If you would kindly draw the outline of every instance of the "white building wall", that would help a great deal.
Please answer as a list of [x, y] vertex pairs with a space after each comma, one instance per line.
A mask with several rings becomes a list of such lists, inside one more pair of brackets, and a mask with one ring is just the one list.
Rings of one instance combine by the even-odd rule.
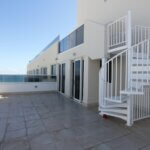
[[[137, 24], [150, 25], [149, 11], [150, 1], [146, 0], [106, 0], [106, 2], [103, 0], [78, 0], [78, 26], [84, 24], [84, 43], [71, 49], [59, 54], [58, 49], [59, 45], [58, 42], [53, 45], [36, 59], [28, 65], [28, 71], [33, 70], [37, 68], [46, 67], [49, 69], [47, 74], [50, 74], [50, 66], [54, 64], [59, 64], [66, 63], [66, 70], [65, 91], [65, 95], [71, 97], [72, 84], [71, 62], [76, 59], [80, 59], [80, 58], [84, 59], [84, 88], [83, 103], [86, 105], [92, 105], [98, 103], [98, 82], [99, 84], [98, 78], [100, 66], [99, 67], [99, 62], [101, 58], [105, 58], [108, 56], [106, 48], [106, 40], [105, 28], [106, 24], [115, 19], [122, 16], [126, 15], [128, 10], [131, 10], [134, 20], [132, 21]], [[57, 69], [58, 72], [58, 66]], [[58, 82], [57, 85], [58, 88]]]
[[40, 54], [37, 58], [33, 59], [28, 65], [27, 67], [27, 71], [33, 70], [35, 69], [39, 69], [39, 70], [44, 67], [47, 67], [48, 71], [48, 75], [52, 74], [51, 73], [51, 65], [55, 64], [57, 63], [57, 59], [58, 49], [59, 43], [57, 42], [54, 44], [49, 48], [45, 51], [41, 53]]
[[78, 25], [84, 24], [83, 23], [87, 20], [92, 20], [98, 22], [102, 24], [105, 24], [127, 14], [127, 10], [131, 10], [133, 15], [133, 20], [136, 24], [149, 25], [150, 25], [150, 15], [149, 17], [150, 11], [149, 7], [150, 5], [150, 1], [148, 0], [78, 0]]
[[100, 60], [91, 60], [90, 58], [86, 58], [85, 61], [86, 66], [85, 67], [84, 86], [84, 99], [83, 101], [85, 106], [94, 106], [98, 104], [99, 94], [99, 74], [100, 64]]

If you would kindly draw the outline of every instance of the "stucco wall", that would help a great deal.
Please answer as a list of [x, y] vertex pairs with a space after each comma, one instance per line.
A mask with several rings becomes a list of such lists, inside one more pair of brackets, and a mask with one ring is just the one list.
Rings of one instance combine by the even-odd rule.
[[56, 62], [63, 62], [65, 60], [71, 60], [82, 57], [90, 57], [92, 59], [99, 59], [104, 57], [105, 55], [106, 57], [105, 44], [105, 39], [104, 41], [105, 35], [105, 27], [103, 25], [95, 23], [96, 22], [87, 21], [85, 22], [84, 37], [84, 43], [80, 45], [62, 53], [58, 54], [58, 61]]
[[30, 70], [36, 69], [40, 69], [42, 67], [47, 67], [48, 69], [48, 75], [52, 74], [51, 73], [51, 69], [50, 68], [52, 67], [49, 67], [53, 64], [57, 64], [56, 63], [57, 60], [56, 60], [58, 52], [58, 42], [57, 42], [54, 44], [49, 48], [45, 51], [41, 53], [39, 57], [38, 57], [28, 64], [27, 68], [28, 72]]
[[[89, 104], [94, 104], [98, 102], [98, 79], [99, 63], [99, 59], [104, 57], [106, 56], [105, 45], [105, 26], [99, 23], [87, 20], [84, 24], [84, 43], [71, 49], [59, 54], [58, 51], [59, 45], [57, 42], [44, 52], [40, 54], [40, 56], [28, 64], [27, 70], [34, 70], [43, 67], [47, 67], [48, 69], [48, 74], [50, 74], [50, 66], [53, 64], [57, 64], [57, 78], [58, 76], [58, 64], [66, 63], [66, 68], [65, 89], [65, 95], [69, 97], [73, 96], [72, 95], [72, 71], [71, 67], [72, 67], [71, 63], [73, 60], [82, 59], [84, 60], [84, 81], [83, 104], [87, 106]], [[57, 89], [58, 87], [58, 81], [57, 83]], [[93, 80], [93, 76], [94, 74], [94, 78]]]
[[131, 10], [133, 14], [133, 20], [136, 24], [149, 25], [150, 25], [150, 15], [149, 17], [150, 11], [149, 7], [150, 5], [150, 1], [148, 0], [78, 0], [78, 25], [84, 24], [83, 23], [87, 20], [92, 20], [98, 22], [102, 24], [105, 24], [118, 18], [119, 17], [123, 16], [128, 13], [126, 12], [129, 10]]
[[87, 104], [88, 106], [93, 105], [98, 105], [98, 100], [99, 96], [98, 98], [99, 92], [99, 76], [100, 64], [100, 60], [94, 60], [88, 59], [88, 93]]

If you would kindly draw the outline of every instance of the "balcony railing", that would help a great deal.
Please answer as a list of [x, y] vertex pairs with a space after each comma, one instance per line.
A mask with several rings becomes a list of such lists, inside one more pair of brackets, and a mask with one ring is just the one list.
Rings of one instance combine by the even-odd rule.
[[84, 43], [84, 25], [81, 26], [66, 37], [62, 40], [60, 42], [59, 53], [61, 53], [70, 49]]
[[117, 49], [118, 48], [122, 47], [127, 45], [127, 30], [128, 20], [128, 16], [123, 16], [125, 17], [120, 18], [109, 24], [108, 23], [107, 30], [107, 47], [109, 52]]
[[43, 75], [45, 76], [41, 75], [0, 75], [0, 83], [7, 83], [5, 82], [9, 83], [13, 83], [26, 82], [56, 82], [57, 78], [56, 80], [56, 76], [51, 76]]

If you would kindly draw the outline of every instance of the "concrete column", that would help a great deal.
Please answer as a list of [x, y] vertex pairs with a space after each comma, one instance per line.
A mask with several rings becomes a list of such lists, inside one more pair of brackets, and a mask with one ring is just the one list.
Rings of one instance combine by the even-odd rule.
[[65, 74], [66, 72], [65, 86], [65, 95], [69, 97], [71, 97], [71, 60], [67, 60], [66, 62], [65, 60], [66, 67]]
[[106, 68], [104, 68], [104, 66], [107, 60], [107, 58], [102, 58], [102, 68], [100, 68], [99, 73], [99, 110], [100, 112], [100, 107], [102, 107], [103, 106], [105, 102], [104, 101], [104, 96], [106, 95], [104, 95], [106, 88], [105, 90], [105, 85], [104, 81], [106, 78]]

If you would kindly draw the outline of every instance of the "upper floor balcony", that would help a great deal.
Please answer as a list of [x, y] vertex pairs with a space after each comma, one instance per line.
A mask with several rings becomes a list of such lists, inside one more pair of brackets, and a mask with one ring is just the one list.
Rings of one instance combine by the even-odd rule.
[[84, 25], [81, 26], [74, 31], [66, 37], [60, 41], [59, 52], [60, 53], [61, 53], [75, 47], [84, 43]]
[[150, 39], [150, 27], [143, 26], [139, 25], [135, 25], [134, 18], [132, 16], [130, 10], [127, 15], [109, 23], [108, 25], [107, 23], [107, 52], [109, 53], [113, 53], [121, 50], [128, 49], [129, 47], [137, 44], [144, 41], [145, 40]]
[[62, 55], [58, 55], [58, 60], [61, 61], [59, 60], [63, 61], [65, 57], [70, 59], [74, 59], [74, 57], [80, 57], [87, 56], [94, 60], [95, 59], [103, 58], [105, 55], [105, 50], [104, 52], [105, 47], [105, 43], [104, 39], [105, 35], [105, 26], [102, 24], [98, 22], [96, 22], [92, 20], [86, 20], [84, 23], [84, 25], [82, 25], [75, 30], [70, 34], [60, 41], [59, 50], [59, 54], [61, 54]]

